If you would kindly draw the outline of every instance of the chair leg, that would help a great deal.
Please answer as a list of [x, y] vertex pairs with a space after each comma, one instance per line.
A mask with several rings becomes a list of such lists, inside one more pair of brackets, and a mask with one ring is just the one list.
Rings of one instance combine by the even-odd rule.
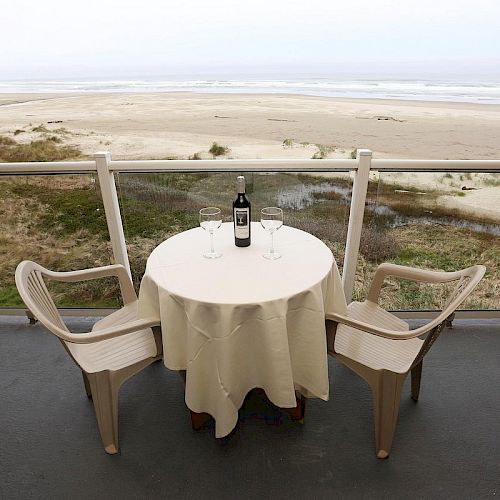
[[156, 346], [157, 350], [157, 358], [155, 362], [162, 361], [163, 355], [162, 333], [160, 327], [153, 327], [152, 329]]
[[445, 322], [445, 326], [450, 329], [453, 328], [453, 321], [455, 317], [455, 312], [454, 312], [447, 318], [446, 318]]
[[401, 393], [402, 388], [406, 374], [398, 374], [386, 371], [380, 371], [376, 381], [372, 387], [374, 400], [374, 418], [375, 428], [376, 450], [378, 458], [387, 458], [390, 452], [394, 433], [397, 421], [399, 409]]
[[83, 377], [86, 394], [89, 399], [92, 399], [92, 393], [90, 384], [88, 378], [87, 374], [82, 369], [82, 375]]
[[414, 401], [418, 401], [419, 397], [421, 377], [422, 371], [422, 361], [421, 361], [411, 369], [411, 396]]
[[109, 454], [113, 454], [117, 453], [119, 448], [118, 441], [118, 400], [119, 384], [115, 383], [111, 373], [107, 371], [90, 374], [87, 374], [91, 389], [96, 416], [101, 437], [105, 450]]

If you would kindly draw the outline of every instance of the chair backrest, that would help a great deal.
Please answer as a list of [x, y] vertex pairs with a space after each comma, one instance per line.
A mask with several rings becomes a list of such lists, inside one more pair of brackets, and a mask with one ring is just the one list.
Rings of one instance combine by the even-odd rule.
[[16, 285], [19, 293], [25, 304], [38, 320], [48, 329], [56, 335], [59, 336], [58, 330], [69, 331], [62, 319], [56, 306], [48, 290], [42, 275], [49, 271], [37, 263], [30, 261], [23, 261], [18, 265], [15, 275]]
[[477, 265], [466, 269], [459, 271], [460, 277], [455, 288], [443, 307], [443, 313], [445, 314], [449, 312], [451, 314], [464, 302], [480, 281], [484, 275], [486, 270], [485, 266]]
[[462, 304], [475, 288], [485, 274], [486, 267], [481, 265], [476, 265], [454, 273], [458, 282], [449, 298], [446, 302], [441, 313], [434, 321], [438, 324], [432, 328], [426, 338], [419, 352], [412, 365], [412, 367], [420, 363], [442, 331], [447, 321], [455, 312], [458, 307]]

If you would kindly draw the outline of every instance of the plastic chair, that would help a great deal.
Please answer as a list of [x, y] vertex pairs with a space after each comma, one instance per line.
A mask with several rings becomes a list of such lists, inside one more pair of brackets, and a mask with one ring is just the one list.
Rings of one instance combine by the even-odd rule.
[[[161, 332], [151, 328], [159, 325], [158, 319], [137, 319], [138, 300], [130, 278], [125, 268], [121, 264], [70, 272], [53, 272], [32, 261], [23, 261], [18, 265], [15, 275], [17, 288], [25, 304], [31, 312], [44, 326], [58, 337], [69, 354], [82, 371], [87, 396], [92, 399], [103, 444], [107, 453], [113, 454], [118, 452], [118, 398], [120, 386], [128, 379], [162, 356]], [[119, 279], [124, 305], [121, 309], [96, 322], [90, 333], [71, 333], [63, 321], [45, 285], [44, 277], [55, 281], [73, 282], [93, 279], [115, 275]]]
[[[353, 302], [347, 306], [347, 315], [335, 314], [327, 315], [327, 334], [328, 352], [360, 376], [370, 385], [373, 394], [376, 452], [378, 458], [388, 458], [397, 421], [402, 387], [407, 374], [411, 371], [411, 396], [414, 401], [418, 401], [423, 359], [457, 308], [470, 294], [482, 278], [486, 270], [484, 266], [479, 265], [455, 272], [437, 272], [417, 269], [386, 263], [379, 266], [376, 272], [365, 302]], [[410, 331], [408, 324], [380, 307], [378, 301], [383, 282], [387, 275], [417, 281], [435, 283], [459, 281], [441, 313], [434, 319], [425, 325]], [[424, 340], [418, 337], [427, 335]]]

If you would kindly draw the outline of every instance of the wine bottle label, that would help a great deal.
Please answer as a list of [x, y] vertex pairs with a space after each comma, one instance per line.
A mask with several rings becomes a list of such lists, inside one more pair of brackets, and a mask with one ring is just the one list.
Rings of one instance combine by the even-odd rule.
[[235, 231], [235, 237], [240, 239], [244, 239], [249, 238], [249, 208], [238, 208], [234, 210], [234, 217], [235, 225], [234, 223]]

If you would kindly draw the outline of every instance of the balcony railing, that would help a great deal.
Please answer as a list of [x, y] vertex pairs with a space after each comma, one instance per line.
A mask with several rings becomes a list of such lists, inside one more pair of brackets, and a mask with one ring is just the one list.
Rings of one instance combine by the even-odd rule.
[[[108, 152], [96, 153], [92, 161], [55, 162], [0, 163], [0, 175], [97, 174], [114, 260], [122, 264], [130, 271], [130, 265], [116, 184], [116, 176], [129, 174], [174, 173], [180, 174], [233, 173], [239, 172], [250, 173], [273, 173], [332, 174], [347, 173], [353, 181], [349, 199], [349, 213], [342, 276], [346, 297], [351, 298], [353, 294], [358, 259], [370, 178], [377, 172], [381, 175], [389, 172], [414, 173], [430, 172], [447, 174], [452, 173], [500, 173], [500, 160], [412, 160], [372, 159], [372, 152], [363, 148], [357, 151], [357, 159], [290, 160], [272, 159], [244, 160], [168, 160], [114, 161]], [[500, 311], [490, 311], [487, 315], [500, 317]], [[481, 315], [481, 311], [475, 311], [473, 315]]]

